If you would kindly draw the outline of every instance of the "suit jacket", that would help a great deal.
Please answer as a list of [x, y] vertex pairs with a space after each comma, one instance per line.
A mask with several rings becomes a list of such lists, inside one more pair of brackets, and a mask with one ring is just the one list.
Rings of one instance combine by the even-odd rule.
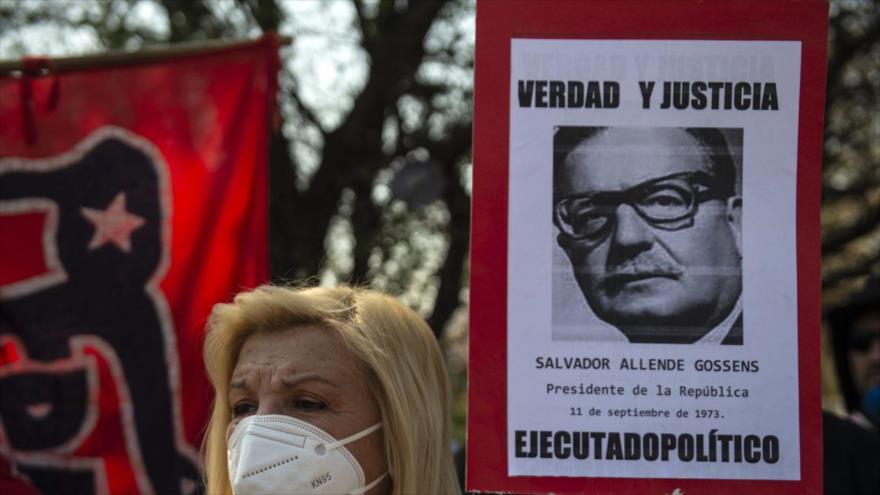
[[734, 324], [731, 328], [726, 337], [722, 340], [721, 345], [743, 345], [743, 315], [741, 312]]

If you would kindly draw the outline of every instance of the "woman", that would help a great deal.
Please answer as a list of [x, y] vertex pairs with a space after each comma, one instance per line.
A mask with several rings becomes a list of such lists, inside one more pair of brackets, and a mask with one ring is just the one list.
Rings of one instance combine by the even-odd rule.
[[449, 386], [440, 350], [430, 329], [418, 315], [389, 296], [374, 291], [344, 287], [299, 289], [265, 286], [237, 295], [232, 304], [218, 304], [210, 317], [204, 355], [207, 370], [215, 391], [215, 402], [204, 445], [208, 493], [214, 495], [265, 493], [455, 494], [459, 493], [450, 451]]

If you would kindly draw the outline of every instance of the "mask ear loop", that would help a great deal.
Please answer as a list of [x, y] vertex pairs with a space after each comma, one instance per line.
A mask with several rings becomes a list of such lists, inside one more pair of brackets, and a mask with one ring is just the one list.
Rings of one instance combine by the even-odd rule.
[[[325, 455], [327, 451], [339, 448], [362, 438], [378, 430], [382, 427], [382, 423], [380, 422], [341, 440], [327, 444], [320, 444], [315, 447], [315, 452], [320, 455]], [[363, 487], [352, 492], [351, 495], [359, 495], [368, 491], [374, 487], [389, 474], [387, 471], [371, 482]]]
[[382, 423], [380, 422], [350, 436], [338, 441], [325, 444], [320, 444], [315, 447], [315, 452], [320, 455], [325, 455], [327, 451], [336, 449], [350, 443], [360, 439], [376, 431], [382, 427]]
[[368, 491], [374, 487], [385, 478], [388, 474], [387, 470], [386, 472], [379, 476], [372, 482], [361, 488], [351, 492], [351, 495], [360, 495]]

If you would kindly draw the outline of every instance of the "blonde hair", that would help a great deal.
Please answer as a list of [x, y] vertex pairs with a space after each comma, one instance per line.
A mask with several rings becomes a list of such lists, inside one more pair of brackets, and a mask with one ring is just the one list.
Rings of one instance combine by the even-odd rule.
[[370, 374], [368, 382], [382, 414], [385, 457], [393, 484], [393, 494], [460, 494], [450, 448], [450, 389], [442, 356], [434, 335], [423, 319], [392, 297], [372, 290], [344, 287], [291, 288], [266, 285], [237, 295], [231, 304], [216, 304], [210, 317], [204, 351], [204, 360], [215, 394], [212, 414], [203, 445], [208, 495], [228, 495], [232, 493], [227, 472], [226, 428], [231, 419], [228, 391], [229, 382], [243, 344], [254, 333], [279, 331], [302, 325], [315, 325], [337, 332], [355, 357], [363, 363]]

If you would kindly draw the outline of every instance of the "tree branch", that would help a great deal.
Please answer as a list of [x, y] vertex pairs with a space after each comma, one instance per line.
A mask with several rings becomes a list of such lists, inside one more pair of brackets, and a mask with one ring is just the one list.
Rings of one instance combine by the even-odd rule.
[[829, 274], [822, 277], [822, 289], [831, 287], [837, 284], [843, 280], [864, 275], [869, 272], [876, 271], [880, 272], [880, 266], [877, 265], [880, 263], [880, 253], [874, 253], [873, 256], [856, 263], [849, 267], [833, 271]]
[[461, 184], [458, 167], [461, 161], [470, 151], [472, 138], [472, 124], [468, 122], [453, 127], [445, 141], [432, 143], [428, 149], [433, 158], [437, 159], [442, 163], [447, 176], [447, 187], [443, 197], [451, 216], [448, 226], [449, 245], [446, 258], [438, 273], [440, 281], [433, 311], [428, 322], [438, 339], [441, 338], [447, 322], [461, 302], [459, 296], [462, 285], [462, 277], [470, 242], [470, 199]]
[[424, 54], [424, 38], [439, 10], [444, 5], [444, 0], [425, 0], [410, 3], [408, 8], [400, 12], [394, 10], [392, 2], [380, 4], [380, 14], [376, 24], [376, 45], [367, 46], [371, 61], [367, 82], [355, 101], [352, 109], [340, 126], [325, 135], [322, 159], [300, 206], [302, 214], [298, 215], [296, 225], [299, 236], [295, 251], [297, 273], [316, 274], [323, 256], [324, 241], [342, 189], [352, 186], [354, 180], [359, 176], [371, 183], [384, 160], [381, 150], [382, 141], [381, 137], [384, 120], [412, 80]]
[[293, 88], [288, 93], [295, 108], [307, 122], [313, 124], [318, 130], [322, 136], [326, 137], [327, 133], [326, 129], [323, 126], [320, 121], [314, 113], [301, 99], [295, 88]]
[[[826, 227], [823, 231], [823, 237], [821, 245], [821, 255], [826, 256], [838, 250], [856, 238], [872, 231], [880, 224], [880, 189], [875, 189], [867, 192], [858, 199], [860, 217], [841, 227], [837, 221], [836, 228]], [[839, 207], [835, 204], [824, 206], [828, 213]]]
[[366, 16], [362, 0], [353, 0], [352, 3], [356, 13], [357, 24], [361, 35], [361, 43], [365, 50], [369, 52], [369, 47], [372, 43], [374, 34], [372, 29], [371, 22]]

